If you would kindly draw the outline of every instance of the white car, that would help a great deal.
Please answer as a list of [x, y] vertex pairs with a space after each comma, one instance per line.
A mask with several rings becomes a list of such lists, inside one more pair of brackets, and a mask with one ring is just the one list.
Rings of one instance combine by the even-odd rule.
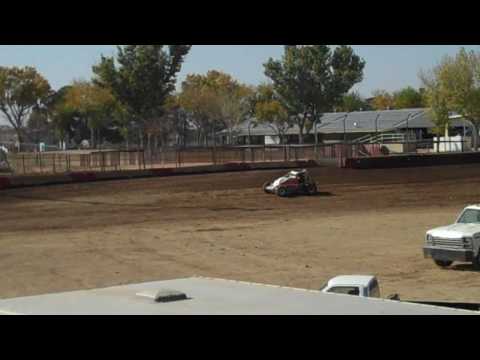
[[321, 292], [328, 293], [340, 294], [357, 296], [361, 297], [380, 298], [381, 295], [378, 281], [375, 276], [353, 275], [346, 276], [339, 276], [332, 279], [320, 289]]
[[433, 229], [427, 232], [425, 241], [424, 254], [424, 258], [432, 258], [437, 265], [443, 268], [450, 266], [456, 261], [467, 262], [471, 262], [477, 270], [480, 268], [480, 205], [473, 205], [465, 208], [455, 223], [450, 225]]

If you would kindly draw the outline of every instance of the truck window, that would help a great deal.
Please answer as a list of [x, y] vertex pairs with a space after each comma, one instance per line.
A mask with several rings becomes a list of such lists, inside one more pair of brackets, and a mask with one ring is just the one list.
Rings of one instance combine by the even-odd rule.
[[357, 287], [333, 287], [327, 292], [331, 293], [342, 294], [358, 296], [360, 295], [360, 289]]
[[469, 224], [476, 223], [480, 223], [480, 211], [475, 209], [467, 209], [461, 216], [459, 220], [458, 219], [458, 223]]

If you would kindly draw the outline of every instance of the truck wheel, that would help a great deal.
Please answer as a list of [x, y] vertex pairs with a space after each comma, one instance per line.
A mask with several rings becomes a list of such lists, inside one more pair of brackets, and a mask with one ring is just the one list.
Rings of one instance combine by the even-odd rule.
[[280, 197], [287, 197], [288, 195], [288, 190], [286, 188], [282, 187], [277, 190], [277, 195]]
[[473, 261], [473, 266], [474, 270], [480, 270], [480, 251], [479, 253], [475, 259]]
[[434, 260], [435, 264], [440, 267], [443, 268], [445, 268], [451, 266], [453, 263], [453, 261]]

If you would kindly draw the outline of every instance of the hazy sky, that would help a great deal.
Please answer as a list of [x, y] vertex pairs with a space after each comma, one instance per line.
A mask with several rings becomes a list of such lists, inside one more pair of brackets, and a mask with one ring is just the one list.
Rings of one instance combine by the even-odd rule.
[[[391, 45], [354, 45], [356, 52], [366, 60], [367, 64], [364, 81], [357, 88], [363, 96], [369, 96], [374, 89], [384, 89], [391, 91], [410, 85], [415, 87], [419, 87], [418, 72], [421, 68], [428, 68], [435, 64], [446, 54], [455, 54], [461, 46], [452, 45], [448, 46], [444, 45], [429, 46], [419, 45], [405, 46]], [[35, 66], [50, 82], [56, 90], [75, 79], [88, 79], [91, 75], [91, 67], [99, 58], [101, 54], [112, 56], [115, 52], [115, 45], [0, 45], [0, 66], [25, 65]], [[252, 84], [257, 84], [265, 80], [262, 64], [270, 57], [279, 58], [283, 51], [282, 45], [194, 45], [183, 68], [180, 80], [188, 73], [204, 73], [211, 69], [217, 69], [230, 73], [241, 81]], [[480, 51], [480, 45], [471, 45], [466, 48]]]

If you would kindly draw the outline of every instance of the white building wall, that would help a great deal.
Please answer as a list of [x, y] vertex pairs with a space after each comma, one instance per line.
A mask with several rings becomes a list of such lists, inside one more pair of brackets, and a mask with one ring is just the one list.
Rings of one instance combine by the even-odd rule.
[[[465, 141], [466, 140], [461, 137], [463, 136], [457, 135], [459, 136], [451, 137], [439, 137], [441, 138], [435, 137], [434, 140], [434, 151], [437, 152], [461, 152], [462, 150], [462, 141], [464, 142], [463, 149], [465, 150], [467, 149], [467, 145]], [[438, 142], [440, 140], [440, 145]]]
[[277, 136], [265, 136], [265, 145], [279, 145], [280, 143], [280, 138]]

